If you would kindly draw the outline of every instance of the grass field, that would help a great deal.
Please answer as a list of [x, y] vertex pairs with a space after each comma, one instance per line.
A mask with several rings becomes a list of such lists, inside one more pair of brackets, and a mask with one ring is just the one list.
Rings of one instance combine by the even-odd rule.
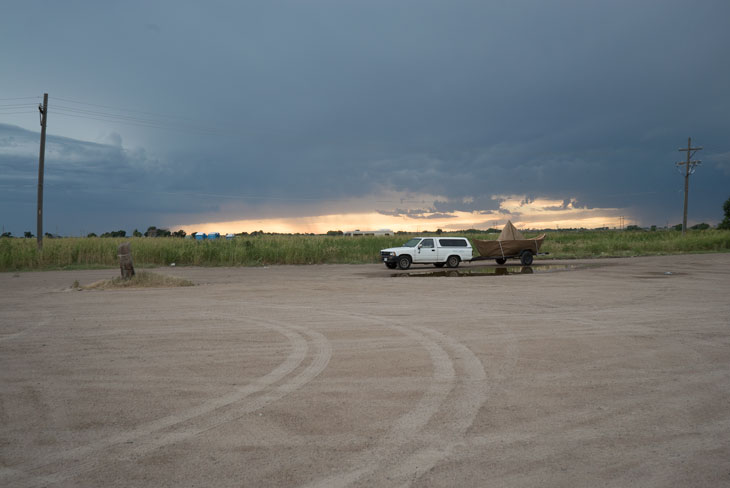
[[[37, 251], [35, 239], [11, 238], [0, 239], [0, 271], [89, 268], [118, 266], [117, 247], [121, 242], [131, 241], [134, 264], [139, 267], [167, 266], [173, 263], [179, 266], [257, 266], [275, 264], [299, 264], [370, 263], [379, 262], [379, 249], [400, 245], [411, 236], [406, 234], [394, 236], [368, 236], [362, 237], [287, 235], [264, 235], [237, 237], [232, 240], [200, 241], [176, 238], [71, 238], [45, 239], [43, 251]], [[574, 258], [615, 257], [714, 252], [730, 252], [730, 231], [711, 230], [691, 231], [685, 236], [676, 231], [563, 231], [549, 232], [541, 250], [550, 253], [549, 258], [569, 259]], [[452, 233], [479, 239], [496, 239], [498, 234], [468, 234]], [[534, 237], [536, 233], [525, 233], [526, 237]]]

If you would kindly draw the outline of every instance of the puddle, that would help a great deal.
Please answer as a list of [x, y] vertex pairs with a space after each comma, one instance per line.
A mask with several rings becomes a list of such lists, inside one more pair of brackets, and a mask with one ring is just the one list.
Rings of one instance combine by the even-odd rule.
[[659, 279], [672, 277], [679, 276], [684, 276], [688, 274], [684, 272], [666, 271], [660, 271], [658, 272], [649, 272], [643, 275], [636, 276], [636, 278], [643, 279]]
[[489, 266], [462, 268], [443, 270], [419, 270], [396, 273], [391, 274], [391, 277], [459, 277], [492, 276], [517, 275], [534, 274], [563, 271], [569, 271], [589, 267], [589, 265], [569, 264], [553, 264], [548, 265], [516, 266]]

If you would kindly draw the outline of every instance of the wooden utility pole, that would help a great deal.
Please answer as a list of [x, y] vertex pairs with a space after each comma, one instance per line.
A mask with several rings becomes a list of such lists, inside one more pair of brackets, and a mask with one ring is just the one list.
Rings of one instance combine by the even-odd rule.
[[48, 99], [48, 94], [45, 92], [43, 100], [43, 105], [38, 107], [41, 115], [41, 133], [40, 148], [39, 163], [38, 186], [38, 203], [37, 226], [37, 242], [38, 250], [41, 250], [43, 245], [43, 193], [44, 171], [44, 160], [45, 148], [46, 130]]
[[701, 164], [701, 160], [693, 161], [691, 159], [695, 152], [704, 149], [701, 147], [692, 148], [691, 143], [691, 137], [688, 137], [688, 144], [687, 148], [680, 148], [679, 151], [682, 152], [687, 151], [687, 157], [686, 161], [676, 163], [677, 167], [685, 166], [684, 173], [685, 180], [684, 187], [684, 208], [682, 230], [682, 234], [685, 235], [687, 227], [688, 200], [689, 176], [694, 173], [697, 165]]

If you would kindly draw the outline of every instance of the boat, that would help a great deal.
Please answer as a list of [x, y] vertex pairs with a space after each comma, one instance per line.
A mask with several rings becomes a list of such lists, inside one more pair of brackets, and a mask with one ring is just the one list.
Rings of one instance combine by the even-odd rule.
[[494, 259], [500, 265], [505, 263], [507, 259], [519, 258], [523, 265], [528, 265], [532, 264], [534, 255], [540, 254], [540, 248], [546, 236], [547, 235], [543, 234], [535, 238], [529, 239], [524, 238], [521, 232], [515, 228], [511, 221], [508, 221], [497, 240], [488, 240], [472, 239], [473, 242], [480, 255], [479, 259]]

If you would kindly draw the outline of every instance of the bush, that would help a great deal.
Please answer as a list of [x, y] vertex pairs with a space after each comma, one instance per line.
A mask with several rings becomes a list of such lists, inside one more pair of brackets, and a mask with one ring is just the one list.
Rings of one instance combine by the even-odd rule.
[[157, 226], [150, 226], [144, 234], [145, 237], [168, 237], [172, 235], [168, 229], [160, 228], [155, 227]]
[[718, 225], [718, 229], [730, 230], [730, 198], [724, 202], [723, 208], [724, 214], [724, 218], [722, 222]]
[[108, 238], [109, 237], [116, 238], [121, 237], [125, 237], [126, 235], [126, 231], [124, 230], [117, 230], [119, 231], [114, 231], [103, 233], [100, 237]]

